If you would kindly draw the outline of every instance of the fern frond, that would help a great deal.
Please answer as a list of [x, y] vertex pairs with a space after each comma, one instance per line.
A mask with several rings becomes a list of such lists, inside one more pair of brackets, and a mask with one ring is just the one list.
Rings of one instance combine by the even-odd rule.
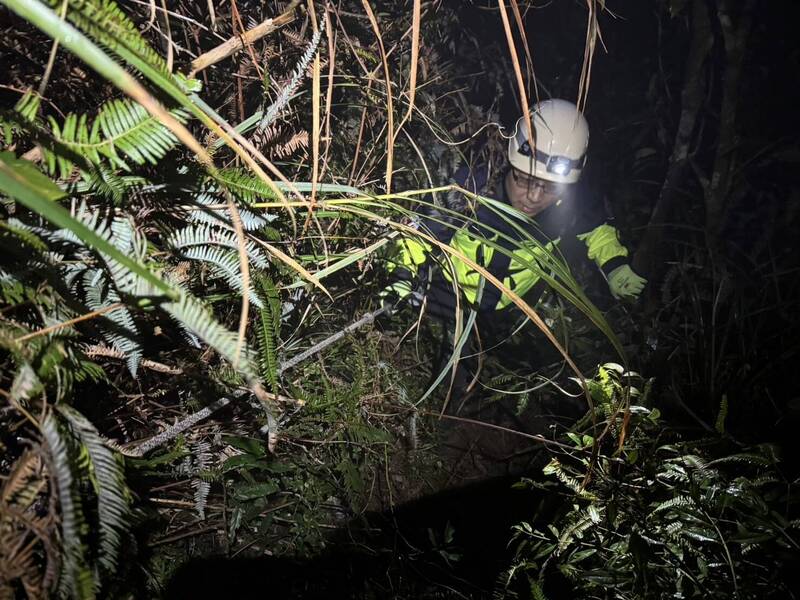
[[[109, 241], [122, 252], [140, 262], [146, 257], [147, 241], [136, 228], [134, 222], [130, 217], [115, 217], [110, 224], [111, 235]], [[139, 277], [115, 260], [101, 254], [106, 262], [114, 284], [119, 291], [126, 294], [139, 295], [141, 282]]]
[[[20, 597], [20, 584], [27, 594], [27, 598], [46, 598], [46, 590], [53, 578], [48, 576], [52, 571], [54, 560], [53, 520], [51, 515], [36, 516], [45, 512], [40, 501], [44, 499], [45, 482], [42, 477], [41, 458], [38, 450], [28, 449], [11, 465], [11, 470], [0, 486], [0, 598], [10, 598]], [[43, 554], [47, 562], [43, 569], [37, 558]], [[41, 543], [31, 539], [31, 532]]]
[[[273, 200], [277, 198], [273, 190], [265, 183], [261, 179], [242, 169], [234, 168], [227, 168], [220, 170], [217, 174], [217, 179], [223, 183], [228, 190], [245, 203], [251, 203], [264, 200]], [[269, 221], [275, 220], [276, 216], [263, 215]]]
[[[192, 211], [189, 217], [190, 221], [197, 224], [202, 224], [224, 228], [232, 231], [234, 230], [230, 220], [230, 216], [227, 211], [219, 210], [204, 210], [202, 211]], [[263, 218], [253, 212], [242, 208], [238, 208], [243, 228], [246, 231], [253, 231], [261, 229], [267, 226], [276, 217], [272, 215], [267, 215], [268, 219]]]
[[37, 252], [42, 253], [46, 252], [48, 248], [45, 242], [34, 232], [29, 228], [17, 226], [18, 221], [11, 219], [0, 221], [0, 229], [2, 229], [2, 235], [10, 235]]
[[695, 502], [691, 496], [685, 495], [680, 495], [658, 504], [651, 512], [656, 513], [674, 508], [695, 507]]
[[564, 530], [558, 541], [558, 552], [563, 552], [569, 546], [582, 536], [584, 532], [595, 524], [596, 522], [592, 515], [588, 513], [578, 513], [578, 518]]
[[19, 368], [15, 375], [9, 392], [10, 398], [17, 402], [26, 402], [42, 389], [42, 385], [39, 378], [33, 368], [27, 363], [23, 363]]
[[[192, 211], [189, 217], [190, 221], [222, 227], [233, 230], [233, 226], [230, 220], [230, 212], [226, 209], [210, 208], [205, 211]], [[263, 228], [276, 219], [277, 215], [264, 213], [258, 214], [246, 208], [239, 206], [238, 210], [244, 231], [255, 231]], [[226, 187], [230, 185], [235, 186], [239, 183], [243, 183], [246, 187], [251, 181], [250, 176], [237, 169], [225, 169], [220, 178]], [[209, 207], [225, 203], [222, 199], [210, 193], [201, 193], [195, 199], [198, 204]], [[246, 202], [251, 202], [261, 197], [252, 193], [247, 189], [233, 189], [233, 193]], [[273, 192], [262, 182], [258, 180], [262, 188], [266, 189], [268, 194]]]
[[253, 361], [253, 354], [245, 347], [242, 352], [242, 356], [237, 360], [236, 353], [238, 336], [218, 323], [205, 304], [188, 294], [183, 294], [178, 301], [164, 303], [161, 307], [190, 332], [206, 342], [210, 346], [214, 348], [222, 357], [232, 364], [237, 366], [238, 371], [249, 378], [255, 379], [256, 374], [252, 367]]
[[[73, 0], [68, 4], [67, 19], [79, 29], [88, 34], [107, 48], [125, 60], [134, 64], [138, 67], [148, 67], [163, 75], [171, 75], [166, 62], [160, 54], [154, 50], [142, 36], [136, 25], [120, 8], [114, 0]], [[61, 0], [48, 0], [48, 4], [56, 11], [61, 5]]]
[[[131, 170], [122, 155], [137, 164], [155, 164], [178, 143], [174, 134], [138, 104], [129, 100], [113, 100], [102, 106], [92, 124], [86, 115], [69, 114], [61, 125], [51, 116], [48, 122], [56, 141], [62, 146], [98, 165], [105, 160], [113, 168]], [[75, 166], [64, 154], [56, 157], [61, 179], [67, 178]], [[176, 109], [172, 113], [178, 120], [185, 121], [186, 113]], [[45, 153], [52, 151], [45, 148]]]
[[[235, 232], [228, 229], [213, 228], [207, 225], [189, 226], [174, 232], [167, 239], [167, 243], [174, 248], [179, 250], [194, 246], [220, 245], [237, 251], [238, 242]], [[250, 261], [255, 267], [265, 270], [269, 268], [269, 262], [264, 253], [250, 240], [246, 240], [246, 246], [247, 254]]]
[[130, 528], [131, 520], [131, 495], [125, 483], [125, 479], [121, 464], [117, 457], [108, 447], [92, 423], [76, 410], [66, 405], [59, 405], [58, 410], [68, 421], [81, 444], [86, 448], [89, 460], [91, 479], [95, 487], [97, 495], [98, 520], [100, 543], [99, 562], [110, 572], [115, 570], [123, 538]]
[[210, 468], [212, 460], [211, 446], [208, 441], [196, 441], [189, 444], [189, 452], [182, 463], [178, 470], [179, 474], [191, 476], [192, 478], [191, 484], [195, 491], [194, 496], [194, 507], [200, 519], [205, 519], [205, 512], [208, 496], [210, 492], [210, 480], [202, 475]]
[[41, 97], [37, 94], [30, 90], [29, 90], [18, 100], [14, 107], [14, 111], [22, 117], [25, 121], [32, 122], [35, 120], [41, 105]]
[[28, 506], [38, 492], [30, 483], [35, 477], [40, 465], [39, 457], [35, 452], [29, 449], [24, 452], [14, 463], [10, 473], [6, 476], [0, 489], [0, 500], [5, 505], [15, 504], [21, 506]]
[[[61, 513], [62, 553], [62, 566], [59, 584], [60, 595], [76, 598], [95, 598], [95, 582], [89, 565], [84, 538], [88, 529], [81, 504], [81, 497], [77, 488], [75, 469], [78, 463], [71, 456], [67, 442], [55, 415], [51, 411], [42, 422], [41, 431], [49, 450], [51, 474], [57, 489]], [[78, 471], [77, 478], [82, 475]]]
[[281, 306], [277, 289], [271, 279], [265, 278], [259, 281], [260, 292], [264, 299], [263, 303], [264, 307], [259, 313], [259, 322], [260, 326], [257, 330], [259, 357], [259, 366], [262, 377], [268, 382], [273, 393], [278, 394], [279, 388], [278, 374], [279, 364], [277, 350], [281, 320]]
[[285, 159], [295, 154], [298, 150], [303, 149], [308, 147], [309, 136], [307, 131], [300, 131], [302, 132], [295, 133], [289, 140], [282, 144], [271, 149], [270, 153], [275, 156], [281, 159]]
[[[182, 254], [185, 258], [202, 262], [208, 264], [215, 275], [223, 279], [233, 289], [241, 294], [245, 291], [242, 279], [238, 254], [233, 251], [207, 246], [193, 246], [184, 250]], [[251, 288], [247, 291], [251, 303], [259, 308], [264, 308], [260, 299]]]
[[[139, 336], [139, 332], [132, 315], [126, 307], [122, 306], [104, 314], [105, 319], [111, 321], [121, 333], [103, 328], [103, 336], [111, 346], [125, 355], [127, 364], [132, 376], [136, 376], [143, 354], [141, 346], [137, 340]], [[85, 272], [84, 277], [85, 299], [88, 307], [93, 310], [103, 309], [121, 301], [113, 287], [109, 286], [103, 272], [98, 269], [92, 269]]]
[[264, 111], [264, 115], [256, 128], [258, 132], [269, 126], [280, 114], [285, 108], [294, 95], [307, 71], [309, 65], [316, 51], [325, 28], [325, 22], [323, 21], [320, 28], [314, 33], [305, 50], [294, 70], [290, 80], [282, 89], [275, 101]]
[[710, 461], [707, 466], [726, 464], [732, 464], [758, 466], [764, 467], [773, 465], [774, 461], [769, 457], [763, 454], [759, 454], [751, 452], [745, 452], [726, 456]]

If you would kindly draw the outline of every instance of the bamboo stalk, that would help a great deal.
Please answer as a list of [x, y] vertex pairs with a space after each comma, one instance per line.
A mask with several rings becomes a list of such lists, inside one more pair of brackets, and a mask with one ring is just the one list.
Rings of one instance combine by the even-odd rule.
[[211, 50], [197, 57], [190, 65], [189, 78], [193, 78], [197, 73], [227, 58], [251, 44], [294, 20], [295, 9], [299, 6], [301, 0], [293, 0], [288, 8], [279, 17], [267, 19], [255, 27], [239, 35], [234, 36]]

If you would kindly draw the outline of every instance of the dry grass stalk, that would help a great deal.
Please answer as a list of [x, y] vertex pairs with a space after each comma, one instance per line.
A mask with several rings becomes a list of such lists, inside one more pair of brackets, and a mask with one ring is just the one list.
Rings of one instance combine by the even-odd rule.
[[392, 89], [387, 56], [383, 42], [382, 35], [376, 19], [368, 0], [362, 0], [365, 9], [378, 42], [384, 72], [387, 100], [387, 150], [386, 152], [387, 160], [385, 180], [385, 188], [387, 193], [391, 193], [391, 185], [393, 170], [394, 125]]
[[531, 148], [535, 148], [535, 140], [532, 135], [533, 130], [530, 115], [529, 105], [524, 80], [520, 66], [519, 59], [516, 49], [504, 0], [499, 0], [498, 4], [500, 8], [500, 12], [515, 73], [523, 116], [528, 132], [528, 142]]
[[[539, 96], [538, 87], [533, 66], [533, 62], [523, 20], [516, 0], [512, 0], [511, 5], [517, 26], [521, 36], [526, 57], [526, 73], [528, 77], [529, 84], [533, 83], [534, 97], [539, 103]], [[527, 91], [529, 95], [531, 90], [528, 87]]]

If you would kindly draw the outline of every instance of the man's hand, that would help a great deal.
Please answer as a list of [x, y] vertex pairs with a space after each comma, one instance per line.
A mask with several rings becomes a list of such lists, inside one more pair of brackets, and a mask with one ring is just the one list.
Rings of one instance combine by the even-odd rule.
[[390, 311], [413, 291], [411, 282], [407, 280], [398, 280], [386, 286], [379, 294], [379, 298], [381, 302], [381, 306]]
[[646, 279], [636, 274], [629, 265], [621, 265], [612, 271], [608, 276], [608, 283], [612, 296], [616, 299], [634, 299], [638, 298], [647, 281]]
[[415, 289], [412, 281], [406, 280], [397, 280], [384, 288], [378, 295], [382, 307], [386, 308], [389, 313], [400, 304], [407, 301], [411, 306], [416, 307], [420, 306], [424, 298], [424, 295], [421, 289]]

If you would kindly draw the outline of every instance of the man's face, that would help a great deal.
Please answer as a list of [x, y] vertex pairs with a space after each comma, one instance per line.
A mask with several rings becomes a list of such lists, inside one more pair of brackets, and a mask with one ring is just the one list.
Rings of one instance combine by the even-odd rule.
[[505, 183], [509, 198], [513, 207], [531, 217], [539, 213], [557, 202], [564, 192], [564, 184], [559, 184], [530, 176], [512, 167], [506, 177]]

